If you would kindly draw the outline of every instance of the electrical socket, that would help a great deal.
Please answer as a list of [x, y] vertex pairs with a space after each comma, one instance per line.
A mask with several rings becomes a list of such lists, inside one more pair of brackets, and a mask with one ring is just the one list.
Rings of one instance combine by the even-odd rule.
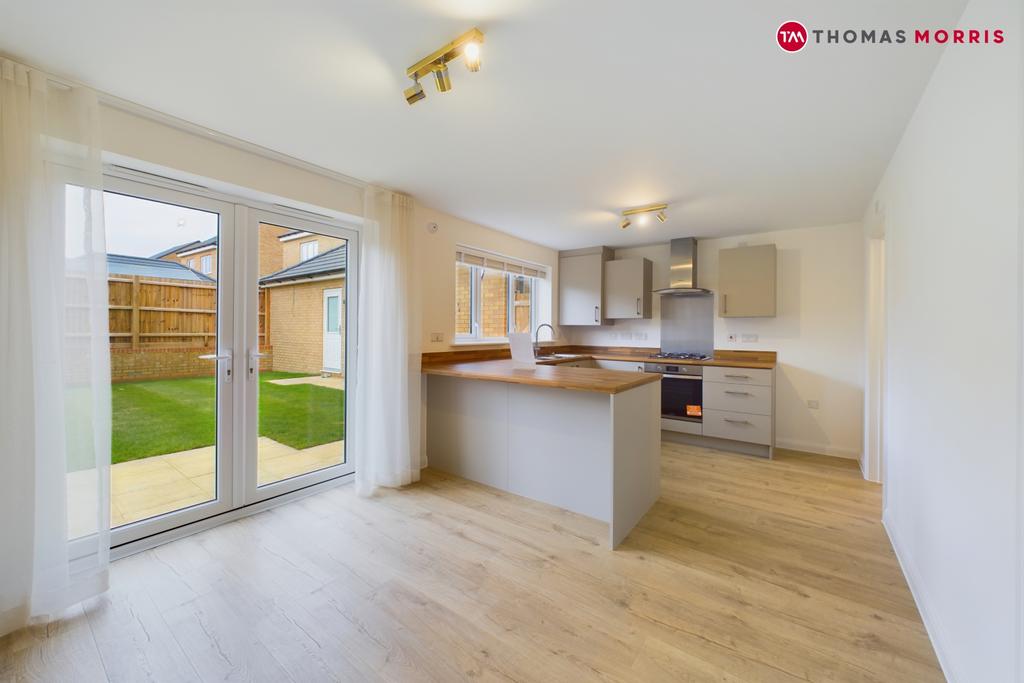
[[749, 343], [758, 342], [758, 334], [742, 334], [741, 337], [742, 342]]
[[727, 340], [730, 342], [736, 342], [738, 338], [738, 335], [732, 333], [728, 335]]
[[813, 399], [809, 399], [807, 402], [807, 408], [816, 410], [820, 408], [820, 404], [819, 400]]
[[440, 332], [434, 332], [430, 334], [430, 341], [433, 343], [443, 343], [444, 339], [444, 334]]

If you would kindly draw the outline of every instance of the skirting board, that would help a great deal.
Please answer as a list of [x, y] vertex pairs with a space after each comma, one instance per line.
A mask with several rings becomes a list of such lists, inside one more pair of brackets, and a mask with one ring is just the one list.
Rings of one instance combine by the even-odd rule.
[[883, 527], [886, 531], [892, 547], [905, 578], [943, 672], [949, 683], [957, 683], [968, 680], [960, 676], [958, 672], [954, 669], [953, 664], [946, 654], [945, 643], [950, 642], [935, 615], [930, 612], [927, 606], [927, 600], [924, 595], [923, 584], [915, 566], [902, 550], [902, 545], [888, 517], [888, 512], [883, 512], [882, 519]]
[[861, 453], [859, 449], [854, 449], [830, 446], [829, 445], [799, 440], [780, 438], [776, 436], [776, 448], [799, 451], [848, 459], [861, 460]]

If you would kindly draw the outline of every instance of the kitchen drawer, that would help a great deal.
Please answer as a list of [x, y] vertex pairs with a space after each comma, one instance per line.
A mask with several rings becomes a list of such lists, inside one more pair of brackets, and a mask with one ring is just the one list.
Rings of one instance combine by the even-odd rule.
[[644, 363], [642, 362], [607, 360], [598, 359], [594, 361], [597, 368], [620, 371], [633, 372], [644, 372]]
[[703, 384], [703, 405], [705, 409], [719, 410], [762, 415], [772, 415], [772, 394], [771, 387], [755, 385], [741, 386], [729, 383], [713, 382], [705, 380]]
[[706, 437], [713, 437], [766, 445], [772, 445], [772, 420], [771, 416], [704, 409], [703, 414], [702, 434]]
[[703, 370], [703, 377], [705, 381], [766, 386], [771, 386], [773, 371], [768, 369], [758, 369], [706, 366]]

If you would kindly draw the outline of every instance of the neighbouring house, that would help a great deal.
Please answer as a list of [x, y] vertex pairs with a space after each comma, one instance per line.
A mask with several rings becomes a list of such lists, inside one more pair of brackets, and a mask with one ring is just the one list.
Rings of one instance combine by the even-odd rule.
[[342, 243], [261, 278], [260, 285], [267, 294], [267, 312], [265, 326], [269, 331], [268, 345], [273, 349], [273, 371], [343, 374], [344, 369], [345, 291], [347, 248], [342, 240], [315, 235], [316, 240], [289, 240], [295, 243], [295, 249], [285, 248], [285, 257], [300, 255], [300, 244], [313, 242], [319, 248], [321, 244]]
[[214, 279], [180, 263], [160, 259], [156, 257], [149, 258], [114, 254], [107, 254], [108, 274], [112, 276], [134, 276], [213, 283]]
[[217, 253], [218, 237], [215, 236], [201, 241], [197, 240], [176, 246], [153, 255], [153, 259], [175, 262], [215, 279], [217, 278], [218, 264]]

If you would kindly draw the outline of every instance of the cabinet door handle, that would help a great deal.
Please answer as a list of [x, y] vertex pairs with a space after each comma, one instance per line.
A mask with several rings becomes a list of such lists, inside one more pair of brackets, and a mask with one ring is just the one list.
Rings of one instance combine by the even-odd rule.
[[727, 302], [727, 294], [723, 293], [722, 296], [722, 310], [723, 314], [727, 314], [728, 309]]
[[727, 390], [723, 392], [726, 394], [741, 396], [748, 396], [753, 395], [749, 392], [733, 391]]
[[750, 375], [728, 374], [723, 375], [727, 378], [742, 379], [750, 379]]
[[596, 322], [600, 322], [599, 317], [599, 306], [595, 306], [594, 309], [594, 321]]
[[641, 299], [639, 296], [636, 300], [636, 312], [639, 317], [642, 313], [641, 312]]
[[751, 424], [749, 421], [745, 420], [738, 420], [726, 418], [723, 418], [724, 421], [729, 423], [738, 424], [742, 424], [747, 425]]

